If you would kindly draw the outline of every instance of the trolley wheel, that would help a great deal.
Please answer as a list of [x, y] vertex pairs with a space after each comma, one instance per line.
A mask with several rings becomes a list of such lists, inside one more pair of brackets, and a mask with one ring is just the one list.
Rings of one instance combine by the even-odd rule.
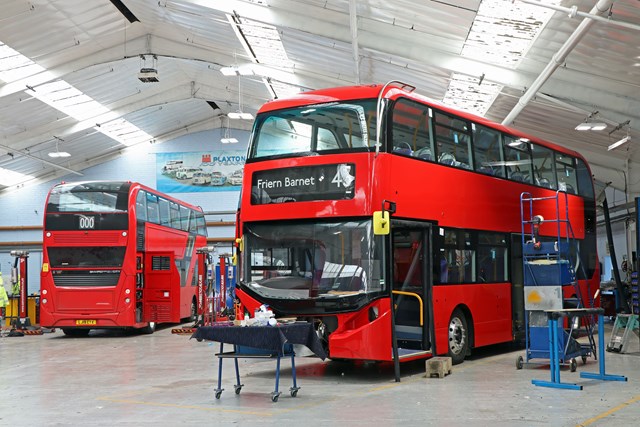
[[215, 397], [216, 399], [220, 399], [220, 398], [222, 391], [223, 390], [217, 390], [215, 393]]
[[571, 372], [575, 372], [577, 368], [577, 362], [575, 358], [572, 358], [570, 361], [570, 370]]
[[239, 395], [243, 386], [242, 384], [238, 385], [234, 385], [234, 390], [236, 395]]
[[518, 370], [522, 369], [524, 364], [524, 360], [522, 356], [518, 356], [516, 360], [516, 367]]
[[290, 393], [291, 397], [296, 397], [299, 389], [299, 387], [291, 387], [290, 389]]
[[587, 356], [586, 355], [582, 355], [581, 357], [583, 365], [586, 364], [587, 360]]
[[279, 397], [281, 393], [279, 392], [272, 392], [271, 398], [272, 402], [277, 402]]

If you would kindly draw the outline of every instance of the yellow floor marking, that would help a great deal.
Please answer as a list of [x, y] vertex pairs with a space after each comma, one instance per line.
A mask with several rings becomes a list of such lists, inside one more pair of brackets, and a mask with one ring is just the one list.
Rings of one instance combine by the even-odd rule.
[[587, 426], [601, 419], [605, 418], [618, 411], [634, 403], [640, 402], [640, 395], [639, 395], [611, 409], [585, 421], [582, 423], [577, 425], [577, 427], [582, 427]]

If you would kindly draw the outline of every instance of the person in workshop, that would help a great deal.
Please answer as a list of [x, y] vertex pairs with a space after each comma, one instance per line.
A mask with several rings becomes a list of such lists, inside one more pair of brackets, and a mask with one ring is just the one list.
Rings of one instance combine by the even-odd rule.
[[2, 274], [0, 271], [0, 329], [4, 320], [6, 308], [7, 307], [9, 303], [9, 299], [5, 288], [2, 276]]

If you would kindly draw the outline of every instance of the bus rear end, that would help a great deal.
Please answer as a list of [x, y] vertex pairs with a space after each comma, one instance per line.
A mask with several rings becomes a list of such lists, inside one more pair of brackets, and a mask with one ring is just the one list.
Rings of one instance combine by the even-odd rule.
[[127, 254], [136, 250], [131, 238], [129, 214], [129, 196], [130, 184], [122, 182], [104, 183], [79, 183], [58, 185], [51, 190], [45, 210], [41, 280], [40, 322], [43, 327], [60, 328], [68, 335], [83, 335], [93, 328], [118, 328], [136, 326], [135, 308], [136, 266], [126, 260], [136, 258]]

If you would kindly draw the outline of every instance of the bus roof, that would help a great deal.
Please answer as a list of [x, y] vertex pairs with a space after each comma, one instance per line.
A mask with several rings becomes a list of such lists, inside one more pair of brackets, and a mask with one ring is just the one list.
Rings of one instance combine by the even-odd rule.
[[82, 185], [98, 187], [103, 186], [103, 187], [112, 189], [116, 187], [121, 187], [126, 184], [129, 185], [129, 192], [133, 189], [138, 188], [163, 197], [174, 202], [201, 212], [203, 211], [201, 207], [193, 205], [187, 202], [175, 198], [138, 182], [130, 181], [120, 181], [114, 180], [112, 181], [108, 180], [100, 181], [96, 180], [92, 181], [61, 182], [55, 185], [51, 190], [59, 186], [66, 185]]
[[[314, 90], [300, 93], [290, 97], [277, 99], [269, 101], [262, 106], [258, 112], [260, 114], [282, 109], [293, 108], [308, 105], [360, 99], [373, 99], [377, 98], [383, 85], [370, 85], [348, 86]], [[385, 98], [395, 99], [403, 97], [418, 101], [482, 125], [510, 134], [519, 138], [525, 138], [539, 145], [545, 146], [575, 157], [585, 160], [583, 156], [577, 152], [528, 134], [511, 127], [508, 127], [479, 116], [447, 106], [438, 101], [401, 88], [397, 85], [389, 85], [385, 91]]]

